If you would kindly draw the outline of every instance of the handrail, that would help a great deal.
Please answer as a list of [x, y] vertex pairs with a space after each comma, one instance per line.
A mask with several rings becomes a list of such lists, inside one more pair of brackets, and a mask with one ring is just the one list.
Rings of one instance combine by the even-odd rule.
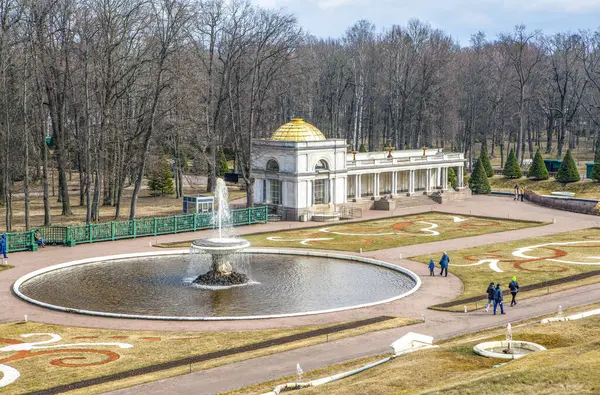
[[[78, 244], [108, 241], [131, 238], [188, 232], [214, 228], [212, 221], [212, 213], [197, 213], [193, 214], [143, 218], [121, 221], [114, 221], [103, 223], [86, 224], [67, 226], [46, 226], [34, 228], [25, 232], [7, 232], [7, 252], [28, 251], [26, 250], [36, 251], [38, 246], [34, 238], [34, 232], [39, 231], [46, 244], [73, 246]], [[248, 225], [268, 222], [268, 205], [259, 207], [231, 210], [233, 226]]]

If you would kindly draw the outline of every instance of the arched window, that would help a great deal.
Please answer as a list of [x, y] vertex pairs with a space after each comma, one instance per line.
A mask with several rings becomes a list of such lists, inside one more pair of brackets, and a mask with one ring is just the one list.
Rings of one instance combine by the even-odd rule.
[[319, 160], [316, 165], [315, 167], [315, 171], [319, 172], [320, 171], [325, 171], [329, 170], [329, 168], [328, 163], [324, 160]]
[[273, 172], [279, 172], [279, 166], [277, 161], [273, 159], [269, 159], [266, 165], [266, 171]]

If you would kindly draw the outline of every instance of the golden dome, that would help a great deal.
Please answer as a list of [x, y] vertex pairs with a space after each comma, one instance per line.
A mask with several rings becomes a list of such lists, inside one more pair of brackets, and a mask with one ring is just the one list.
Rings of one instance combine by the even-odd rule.
[[278, 128], [272, 135], [270, 140], [287, 141], [322, 141], [326, 139], [320, 130], [313, 125], [305, 121], [301, 118], [292, 118], [291, 121]]

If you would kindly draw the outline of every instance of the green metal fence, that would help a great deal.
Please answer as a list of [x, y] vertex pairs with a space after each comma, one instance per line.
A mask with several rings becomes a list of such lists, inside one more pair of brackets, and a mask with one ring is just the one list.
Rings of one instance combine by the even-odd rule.
[[[38, 227], [26, 232], [15, 232], [7, 233], [8, 252], [31, 250], [38, 250], [34, 238], [34, 234], [37, 230], [48, 245], [61, 245], [74, 246], [78, 244], [99, 242], [113, 240], [187, 232], [213, 228], [212, 220], [212, 213], [199, 213], [195, 214], [148, 218], [87, 225]], [[232, 221], [234, 226], [262, 223], [267, 223], [268, 217], [268, 206], [232, 210]]]

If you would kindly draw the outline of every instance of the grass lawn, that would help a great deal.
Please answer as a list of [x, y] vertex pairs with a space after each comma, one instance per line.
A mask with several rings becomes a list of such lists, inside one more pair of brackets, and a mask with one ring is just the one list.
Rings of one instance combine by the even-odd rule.
[[564, 184], [556, 182], [554, 179], [536, 181], [525, 178], [517, 179], [506, 179], [501, 176], [494, 176], [490, 181], [491, 189], [497, 191], [506, 191], [513, 192], [516, 183], [525, 188], [532, 190], [538, 194], [547, 195], [554, 191], [559, 191], [574, 192], [576, 197], [594, 199], [600, 199], [600, 183], [589, 181], [581, 181], [573, 183]]
[[[473, 353], [473, 346], [483, 341], [504, 340], [504, 330], [494, 330], [467, 335], [440, 343], [440, 348], [421, 351], [396, 358], [390, 362], [336, 382], [317, 387], [297, 391], [300, 395], [323, 394], [343, 395], [358, 394], [475, 394], [573, 394], [596, 394], [600, 392], [600, 377], [593, 373], [600, 368], [600, 316], [593, 316], [582, 320], [558, 323], [513, 326], [513, 339], [536, 342], [546, 347], [548, 351], [535, 353], [495, 368], [493, 366], [506, 361], [481, 357]], [[305, 374], [308, 380], [353, 369], [383, 357], [379, 356], [333, 366]], [[229, 392], [225, 395], [257, 394], [270, 390], [274, 385], [295, 381], [295, 375]]]
[[[24, 338], [20, 335], [31, 333], [41, 334], [48, 333], [58, 334], [63, 338], [59, 342], [42, 345], [75, 344], [68, 347], [37, 349], [29, 351], [0, 351], [0, 363], [16, 369], [20, 372], [20, 377], [4, 389], [13, 394], [20, 394], [44, 389], [188, 357], [236, 347], [327, 327], [332, 325], [301, 327], [290, 329], [230, 332], [158, 332], [91, 329], [28, 322], [0, 324], [0, 348], [23, 342], [32, 342], [48, 340], [48, 335], [35, 336]], [[83, 394], [98, 393], [158, 379], [182, 374], [292, 349], [330, 341], [367, 332], [413, 324], [418, 321], [400, 318], [390, 320], [330, 334], [326, 337], [320, 336], [244, 353], [232, 355], [195, 364], [112, 382], [76, 391]], [[95, 343], [123, 343], [133, 346], [129, 348], [121, 348], [115, 344], [93, 345]]]
[[408, 245], [507, 231], [542, 225], [542, 223], [458, 215], [436, 212], [418, 214], [363, 222], [346, 223], [333, 225], [327, 224], [317, 227], [245, 236], [254, 247], [291, 247], [349, 251], [357, 251], [361, 248], [365, 251], [370, 251]]
[[[449, 252], [451, 260], [449, 271], [457, 276], [463, 281], [464, 289], [458, 300], [476, 296], [482, 296], [478, 303], [466, 303], [469, 309], [481, 308], [486, 299], [486, 290], [490, 282], [500, 282], [506, 290], [512, 276], [516, 276], [520, 286], [539, 283], [600, 269], [600, 228], [592, 228], [572, 232], [489, 245]], [[520, 299], [557, 291], [599, 281], [600, 275], [586, 279], [557, 285], [548, 288], [544, 287], [533, 291], [518, 293]], [[423, 255], [410, 259], [425, 264], [429, 262], [430, 255]], [[573, 243], [541, 246], [537, 248], [524, 250], [523, 247], [536, 246], [549, 243]], [[442, 309], [446, 310], [459, 311], [463, 309], [462, 305]], [[496, 265], [502, 272], [493, 271], [490, 262], [497, 261]], [[482, 259], [487, 261], [478, 264]]]
[[[6, 270], [7, 270], [14, 267], [15, 266], [10, 265], [6, 265], [2, 263], [1, 265], [0, 263], [0, 272]], [[3, 260], [1, 257], [0, 259], [2, 259], [1, 261], [3, 262]]]

